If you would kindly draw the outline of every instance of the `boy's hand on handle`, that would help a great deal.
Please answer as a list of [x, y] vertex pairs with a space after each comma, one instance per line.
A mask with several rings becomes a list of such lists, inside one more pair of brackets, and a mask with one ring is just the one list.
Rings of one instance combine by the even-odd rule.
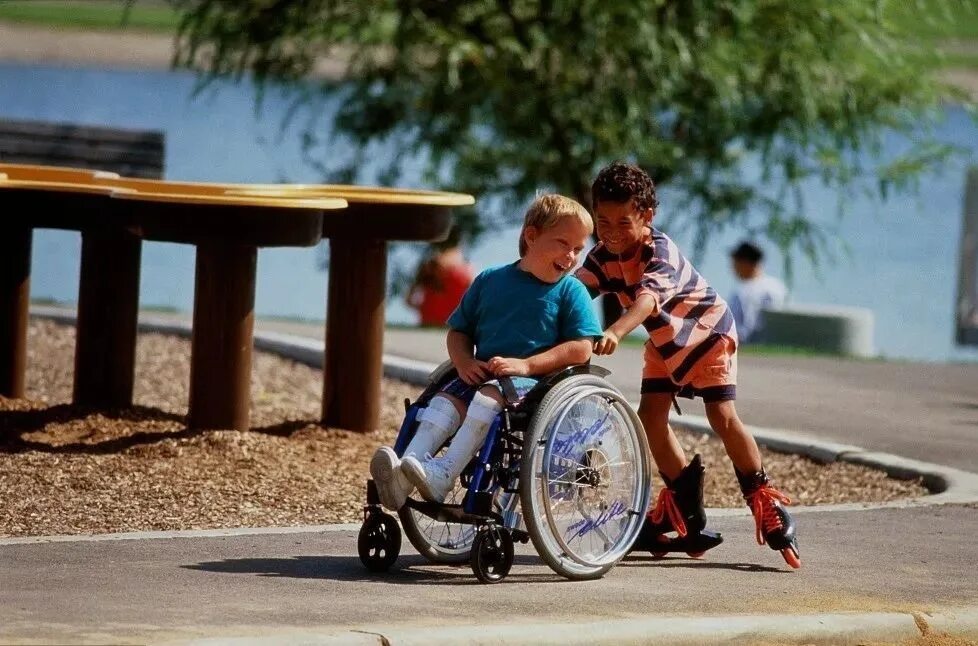
[[603, 334], [602, 338], [595, 343], [594, 353], [598, 355], [610, 355], [616, 350], [620, 340], [617, 334], [607, 329]]
[[651, 315], [659, 310], [659, 304], [654, 294], [646, 292], [641, 294], [622, 316], [605, 330], [601, 339], [595, 343], [594, 353], [598, 355], [611, 355], [617, 348], [621, 339], [637, 327]]
[[489, 375], [489, 368], [487, 363], [473, 358], [461, 361], [454, 365], [460, 378], [468, 385], [479, 385], [486, 381]]
[[489, 370], [496, 376], [526, 376], [530, 375], [530, 369], [529, 362], [524, 359], [506, 358], [497, 356], [490, 359], [488, 363]]

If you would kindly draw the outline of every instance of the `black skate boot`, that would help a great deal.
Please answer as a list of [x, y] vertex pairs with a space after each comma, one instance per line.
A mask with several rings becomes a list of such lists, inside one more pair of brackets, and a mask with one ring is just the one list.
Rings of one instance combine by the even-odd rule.
[[[705, 471], [698, 453], [674, 481], [662, 476], [667, 486], [660, 490], [655, 506], [647, 515], [641, 531], [632, 549], [650, 551], [654, 557], [661, 557], [670, 552], [685, 552], [695, 559], [722, 542], [721, 534], [704, 529], [707, 521], [703, 503], [703, 476]], [[666, 536], [670, 532], [675, 532], [675, 537]]]
[[757, 543], [761, 545], [767, 543], [770, 548], [780, 551], [787, 564], [793, 568], [800, 568], [801, 564], [796, 534], [796, 524], [784, 506], [791, 503], [789, 498], [771, 486], [769, 478], [763, 469], [751, 474], [743, 474], [734, 469], [745, 499], [755, 519]]

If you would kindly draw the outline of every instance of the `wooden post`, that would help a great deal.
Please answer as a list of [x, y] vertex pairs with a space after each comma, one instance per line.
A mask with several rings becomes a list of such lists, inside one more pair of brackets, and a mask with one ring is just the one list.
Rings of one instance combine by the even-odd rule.
[[30, 227], [5, 224], [0, 232], [0, 396], [20, 398], [25, 396], [25, 378], [30, 291], [29, 287], [30, 277], [32, 231]]
[[132, 403], [136, 346], [141, 248], [141, 240], [128, 232], [118, 231], [82, 231], [82, 242], [73, 397], [74, 404], [98, 407], [129, 407]]
[[375, 430], [379, 424], [381, 386], [386, 280], [387, 244], [383, 239], [330, 239], [330, 252], [324, 365], [323, 422], [328, 426], [359, 431]]
[[205, 242], [197, 246], [188, 425], [193, 428], [248, 430], [249, 425], [250, 380], [253, 341], [254, 305], [257, 253], [257, 246]]

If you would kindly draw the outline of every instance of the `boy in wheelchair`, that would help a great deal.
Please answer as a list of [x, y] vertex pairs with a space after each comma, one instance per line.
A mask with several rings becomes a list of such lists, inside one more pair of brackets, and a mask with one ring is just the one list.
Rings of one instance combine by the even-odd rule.
[[[418, 416], [420, 426], [400, 459], [391, 447], [378, 448], [369, 466], [382, 505], [395, 511], [401, 508], [415, 487], [427, 501], [442, 502], [461, 473], [483, 443], [493, 421], [507, 403], [497, 377], [510, 377], [516, 393], [509, 393], [509, 404], [514, 404], [531, 390], [539, 377], [571, 365], [586, 363], [590, 358], [594, 339], [603, 332], [592, 310], [587, 289], [571, 275], [594, 227], [590, 215], [578, 202], [557, 194], [538, 196], [526, 213], [519, 243], [520, 261], [484, 271], [475, 280], [448, 321], [447, 350], [458, 377], [445, 385]], [[451, 443], [443, 456], [433, 457], [450, 437]]]

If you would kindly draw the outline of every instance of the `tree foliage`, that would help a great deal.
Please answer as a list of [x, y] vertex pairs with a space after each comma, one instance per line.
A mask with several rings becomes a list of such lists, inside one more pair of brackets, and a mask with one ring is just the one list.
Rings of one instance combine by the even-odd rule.
[[[371, 144], [382, 142], [392, 150], [385, 178], [396, 182], [405, 157], [425, 150], [426, 182], [497, 199], [502, 208], [481, 218], [517, 218], [521, 204], [540, 189], [558, 190], [587, 202], [590, 181], [598, 167], [616, 158], [637, 162], [670, 191], [669, 222], [694, 228], [700, 248], [711, 233], [730, 227], [767, 237], [789, 255], [797, 250], [814, 259], [826, 240], [806, 212], [798, 186], [812, 177], [841, 190], [871, 190], [883, 194], [901, 187], [948, 153], [922, 131], [949, 92], [932, 72], [939, 61], [899, 27], [884, 1], [790, 0], [171, 0], [183, 14], [175, 63], [203, 71], [208, 78], [252, 76], [261, 87], [270, 82], [308, 80], [317, 60], [331, 56], [347, 61], [342, 82], [317, 83], [307, 98], [326, 93], [342, 98], [332, 137], [347, 140], [359, 151], [339, 174], [349, 180]], [[912, 142], [900, 156], [881, 155], [883, 138], [894, 133]], [[749, 158], [761, 177], [747, 177], [744, 160]], [[311, 147], [330, 145], [310, 132], [307, 141]], [[928, 9], [940, 0], [913, 5]]]

